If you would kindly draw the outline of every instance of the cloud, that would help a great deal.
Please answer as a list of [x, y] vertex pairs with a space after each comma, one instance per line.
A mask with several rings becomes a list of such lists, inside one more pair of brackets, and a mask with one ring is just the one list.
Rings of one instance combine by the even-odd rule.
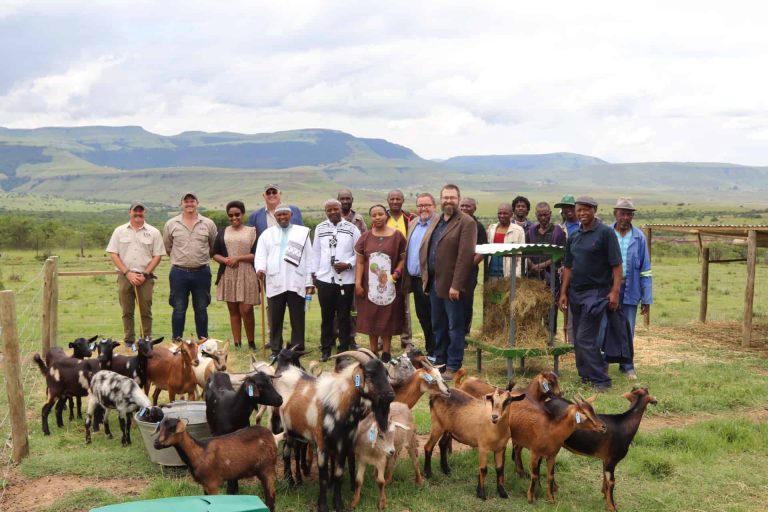
[[165, 135], [187, 130], [261, 132], [309, 127], [338, 128], [356, 135], [390, 139], [432, 159], [460, 154], [573, 151], [617, 161], [668, 160], [712, 160], [767, 164], [763, 144], [768, 131], [767, 78], [763, 63], [768, 41], [762, 22], [768, 9], [759, 3], [737, 10], [712, 2], [647, 2], [630, 6], [604, 1], [527, 4], [450, 1], [405, 2], [299, 1], [164, 2], [96, 3], [67, 0], [0, 5], [0, 60], [6, 64], [0, 83], [0, 125], [23, 128], [43, 125], [136, 124]]

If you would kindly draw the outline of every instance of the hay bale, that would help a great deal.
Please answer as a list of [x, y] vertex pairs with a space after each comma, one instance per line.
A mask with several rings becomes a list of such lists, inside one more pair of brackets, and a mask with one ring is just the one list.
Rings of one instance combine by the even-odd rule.
[[484, 300], [485, 306], [484, 321], [482, 333], [484, 341], [500, 347], [508, 347], [510, 311], [514, 315], [516, 326], [515, 346], [527, 348], [546, 348], [548, 339], [548, 331], [544, 323], [553, 301], [552, 293], [544, 281], [532, 279], [518, 279], [515, 299], [511, 305], [509, 300], [510, 278], [486, 281], [484, 288]]

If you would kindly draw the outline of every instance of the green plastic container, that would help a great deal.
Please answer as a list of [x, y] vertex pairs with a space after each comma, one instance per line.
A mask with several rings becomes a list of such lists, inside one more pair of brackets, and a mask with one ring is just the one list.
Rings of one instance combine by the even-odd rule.
[[94, 508], [89, 512], [171, 512], [175, 511], [192, 512], [268, 512], [268, 508], [259, 497], [251, 495], [214, 495], [210, 496], [188, 496], [130, 502]]

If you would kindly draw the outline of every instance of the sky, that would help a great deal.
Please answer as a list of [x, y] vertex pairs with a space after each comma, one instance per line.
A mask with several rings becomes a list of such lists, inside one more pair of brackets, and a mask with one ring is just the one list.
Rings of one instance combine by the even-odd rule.
[[191, 130], [257, 133], [306, 128], [338, 129], [361, 137], [383, 138], [408, 147], [424, 158], [446, 158], [459, 155], [573, 152], [591, 155], [613, 162], [666, 161], [709, 161], [768, 166], [768, 29], [768, 3], [677, 0], [660, 2], [574, 1], [338, 1], [141, 1], [125, 2], [0, 0], [0, 126], [25, 129], [45, 126], [138, 125], [165, 136]]

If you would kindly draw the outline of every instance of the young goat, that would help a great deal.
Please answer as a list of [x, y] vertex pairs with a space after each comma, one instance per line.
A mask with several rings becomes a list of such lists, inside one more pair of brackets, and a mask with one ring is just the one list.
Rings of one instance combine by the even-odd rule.
[[430, 396], [440, 395], [446, 397], [450, 396], [450, 391], [446, 385], [440, 373], [435, 367], [429, 366], [424, 366], [416, 371], [403, 381], [398, 384], [393, 383], [392, 385], [395, 392], [395, 402], [405, 403], [409, 409], [414, 407], [423, 394], [428, 392]]
[[275, 511], [275, 469], [277, 457], [277, 449], [274, 436], [268, 429], [260, 426], [247, 427], [226, 435], [216, 437], [203, 441], [197, 440], [186, 431], [187, 422], [182, 419], [166, 417], [158, 426], [159, 434], [154, 444], [155, 450], [173, 446], [182, 460], [187, 466], [194, 480], [202, 486], [206, 495], [218, 495], [221, 484], [227, 480], [227, 494], [236, 494], [238, 480], [256, 476], [260, 481], [264, 492], [266, 504], [271, 512]]
[[215, 372], [225, 371], [227, 369], [228, 351], [229, 343], [228, 341], [219, 349], [217, 340], [209, 338], [203, 343], [198, 346], [198, 358], [199, 364], [194, 367], [194, 371], [198, 386], [201, 390], [201, 394], [205, 392], [206, 387], [209, 377]]
[[[62, 417], [64, 409], [68, 403], [70, 412], [69, 419], [71, 421], [75, 419], [74, 408], [75, 400], [77, 405], [77, 418], [82, 419], [81, 406], [81, 395], [75, 397], [63, 398], [57, 401], [55, 411], [56, 412], [57, 426], [63, 427], [63, 421]], [[93, 347], [93, 343], [98, 337], [98, 335], [88, 339], [82, 338], [78, 338], [68, 344], [69, 348], [73, 348], [72, 358], [84, 360], [92, 356]], [[64, 359], [68, 357], [62, 348], [58, 347], [52, 347], [45, 355], [45, 364], [50, 367], [54, 360]], [[91, 371], [97, 371], [98, 369]]]
[[[564, 447], [574, 453], [603, 460], [603, 482], [602, 491], [605, 498], [607, 509], [611, 512], [615, 512], [616, 508], [614, 497], [615, 480], [614, 473], [616, 466], [627, 454], [631, 443], [637, 431], [648, 404], [657, 404], [656, 398], [649, 394], [648, 388], [635, 386], [631, 391], [623, 395], [632, 403], [626, 412], [619, 414], [597, 414], [598, 418], [605, 423], [607, 431], [604, 435], [588, 430], [576, 430], [564, 441]], [[545, 404], [546, 408], [555, 414], [561, 414], [571, 403], [561, 398], [554, 398]]]
[[141, 408], [150, 406], [149, 399], [136, 382], [129, 378], [108, 370], [103, 370], [96, 373], [91, 380], [89, 398], [85, 421], [86, 443], [91, 443], [91, 435], [90, 428], [95, 416], [103, 412], [104, 431], [108, 438], [112, 438], [108, 422], [108, 409], [117, 409], [122, 434], [121, 443], [124, 447], [130, 444], [131, 413]]
[[[155, 387], [152, 396], [153, 405], [157, 405], [158, 398], [162, 390], [167, 390], [170, 402], [174, 401], [177, 394], [188, 394], [190, 400], [196, 400], [197, 380], [194, 371], [194, 367], [198, 366], [199, 362], [196, 343], [190, 340], [183, 340], [176, 347], [178, 353], [173, 353], [166, 349], [161, 348], [155, 349], [156, 356], [148, 364], [148, 372], [149, 380]], [[149, 382], [144, 388], [147, 393], [149, 386]]]
[[[482, 399], [477, 399], [459, 390], [454, 389], [447, 398], [439, 396], [430, 398], [431, 425], [430, 436], [424, 447], [425, 452], [424, 475], [428, 478], [432, 477], [431, 464], [432, 451], [438, 440], [451, 438], [442, 436], [448, 434], [463, 444], [478, 448], [479, 472], [476, 494], [481, 500], [486, 500], [485, 481], [487, 473], [487, 454], [489, 450], [494, 453], [497, 489], [500, 498], [508, 498], [504, 485], [504, 457], [506, 445], [510, 437], [509, 420], [511, 403], [521, 401], [525, 398], [524, 394], [513, 396], [510, 392], [498, 390]], [[447, 457], [447, 449], [441, 440], [441, 468], [445, 474], [450, 473]]]
[[133, 346], [137, 353], [135, 356], [114, 355], [112, 358], [112, 365], [111, 370], [119, 374], [132, 379], [148, 393], [148, 370], [149, 360], [153, 359], [154, 355], [153, 347], [163, 341], [163, 337], [152, 340], [151, 337], [140, 338]]
[[[47, 400], [41, 411], [43, 435], [50, 435], [48, 423], [48, 416], [55, 403], [73, 397], [82, 397], [88, 395], [89, 383], [92, 373], [88, 366], [83, 360], [67, 357], [52, 357], [50, 366], [46, 365], [39, 353], [35, 353], [33, 358], [46, 380], [47, 390]], [[56, 413], [57, 425], [63, 428], [62, 407], [57, 407]]]
[[[580, 400], [567, 406], [560, 415], [554, 417], [544, 410], [541, 404], [525, 400], [511, 410], [508, 424], [512, 440], [515, 446], [513, 456], [516, 460], [522, 447], [528, 448], [531, 453], [531, 480], [527, 496], [529, 503], [533, 503], [536, 498], [536, 489], [539, 482], [539, 470], [542, 457], [547, 459], [547, 500], [551, 503], [555, 502], [554, 494], [558, 488], [555, 479], [555, 459], [564, 441], [577, 429], [582, 429], [605, 433], [607, 427], [596, 415], [590, 404], [594, 397], [588, 400]], [[518, 473], [522, 470], [519, 465]]]
[[390, 407], [389, 419], [390, 423], [389, 428], [385, 433], [379, 430], [372, 415], [366, 416], [358, 425], [355, 437], [355, 456], [357, 464], [354, 496], [350, 507], [355, 508], [359, 502], [366, 466], [373, 465], [376, 471], [376, 477], [379, 490], [379, 499], [378, 504], [379, 510], [387, 507], [387, 500], [384, 490], [385, 486], [391, 482], [399, 454], [403, 448], [407, 449], [414, 466], [416, 484], [421, 484], [423, 480], [419, 467], [418, 456], [418, 442], [416, 438], [416, 426], [410, 409], [403, 403], [393, 402]]
[[249, 420], [252, 411], [262, 405], [278, 407], [284, 402], [275, 389], [272, 383], [273, 378], [263, 373], [259, 372], [247, 376], [242, 386], [236, 392], [233, 388], [228, 374], [221, 372], [216, 372], [211, 375], [205, 390], [206, 418], [213, 435], [222, 435], [250, 425]]

